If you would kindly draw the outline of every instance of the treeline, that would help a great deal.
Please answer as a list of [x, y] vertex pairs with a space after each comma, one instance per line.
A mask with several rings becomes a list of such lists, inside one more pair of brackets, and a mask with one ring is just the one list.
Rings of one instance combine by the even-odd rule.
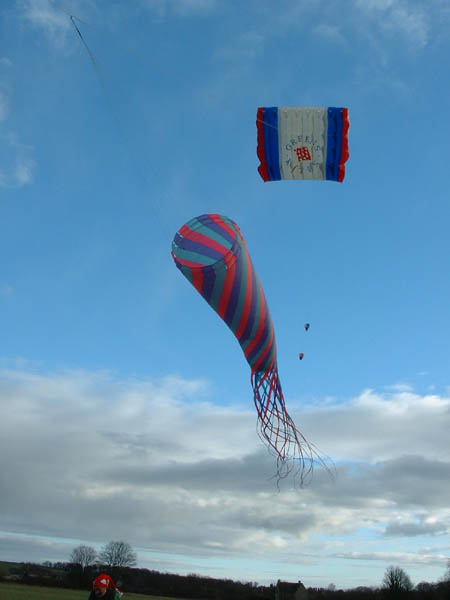
[[218, 579], [191, 574], [181, 575], [134, 567], [121, 567], [113, 573], [108, 565], [97, 564], [84, 567], [77, 563], [47, 562], [42, 564], [24, 563], [8, 563], [8, 568], [3, 567], [1, 581], [19, 581], [26, 584], [72, 588], [89, 590], [95, 577], [101, 572], [106, 572], [114, 576], [118, 586], [124, 591], [124, 600], [127, 592], [159, 596], [201, 600], [299, 600], [337, 600], [450, 600], [450, 580], [445, 580], [435, 583], [421, 582], [413, 588], [391, 589], [383, 585], [378, 588], [362, 587], [346, 590], [334, 589], [333, 585], [326, 588], [307, 588], [306, 593], [298, 594], [299, 584], [280, 582], [265, 587], [254, 582], [241, 582], [228, 579]]
[[275, 600], [275, 586], [259, 586], [255, 583], [248, 582], [244, 583], [226, 579], [218, 579], [190, 574], [186, 576], [133, 567], [123, 567], [112, 572], [108, 565], [92, 565], [82, 568], [79, 564], [71, 563], [54, 563], [46, 562], [45, 564], [19, 563], [9, 569], [8, 573], [0, 577], [0, 581], [12, 581], [51, 587], [61, 587], [90, 590], [93, 581], [100, 572], [106, 572], [115, 577], [116, 584], [124, 593], [124, 600], [127, 592], [159, 596], [172, 597], [200, 600], [204, 599], [213, 600]]

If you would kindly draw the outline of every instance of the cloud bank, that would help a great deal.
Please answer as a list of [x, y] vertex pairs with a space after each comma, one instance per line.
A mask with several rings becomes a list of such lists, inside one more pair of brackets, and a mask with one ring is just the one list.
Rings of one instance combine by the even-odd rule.
[[[3, 369], [0, 382], [0, 476], [1, 480], [0, 527], [9, 548], [25, 546], [24, 536], [30, 536], [41, 555], [43, 540], [53, 540], [45, 558], [57, 553], [60, 560], [63, 540], [82, 540], [93, 545], [121, 537], [145, 552], [184, 556], [186, 572], [192, 571], [192, 562], [214, 556], [232, 560], [264, 559], [270, 555], [280, 562], [324, 559], [373, 561], [445, 568], [445, 539], [450, 529], [450, 459], [448, 455], [448, 432], [450, 425], [450, 398], [444, 395], [421, 395], [411, 391], [367, 392], [339, 406], [311, 406], [292, 416], [316, 431], [336, 463], [336, 477], [331, 479], [325, 471], [317, 468], [311, 485], [299, 491], [292, 480], [282, 481], [279, 493], [273, 478], [275, 464], [255, 434], [255, 417], [251, 407], [215, 405], [208, 401], [208, 382], [168, 377], [156, 381], [113, 378], [109, 373], [71, 372], [48, 374], [23, 369]], [[360, 552], [357, 541], [350, 542], [348, 536], [364, 531], [371, 533], [373, 552]], [[398, 551], [381, 552], [394, 539]], [[255, 580], [272, 577], [269, 573], [254, 573]], [[416, 543], [414, 551], [398, 540]], [[65, 543], [68, 552], [76, 544]]]

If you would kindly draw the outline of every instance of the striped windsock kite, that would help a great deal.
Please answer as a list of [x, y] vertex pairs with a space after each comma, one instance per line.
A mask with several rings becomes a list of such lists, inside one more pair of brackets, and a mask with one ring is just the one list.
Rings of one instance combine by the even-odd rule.
[[278, 376], [276, 346], [273, 324], [261, 284], [251, 262], [245, 241], [237, 225], [229, 218], [215, 214], [204, 214], [183, 225], [175, 235], [172, 247], [172, 256], [176, 265], [183, 274], [225, 322], [235, 335], [250, 366], [254, 401], [258, 417], [258, 430], [261, 438], [277, 456], [279, 477], [284, 477], [297, 462], [301, 482], [312, 472], [313, 458], [316, 453], [296, 427], [286, 409], [280, 382]]

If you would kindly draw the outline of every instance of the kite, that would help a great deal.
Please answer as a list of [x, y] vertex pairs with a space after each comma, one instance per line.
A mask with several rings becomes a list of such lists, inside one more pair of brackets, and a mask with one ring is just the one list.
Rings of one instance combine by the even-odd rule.
[[349, 159], [348, 142], [349, 116], [347, 108], [329, 107], [260, 107], [257, 111], [257, 153], [260, 163], [258, 170], [264, 181], [290, 180], [327, 180], [343, 182], [345, 174], [345, 162]]
[[305, 331], [308, 331], [310, 327], [310, 324], [309, 323], [305, 323], [304, 326]]
[[302, 352], [300, 353], [299, 354], [299, 360], [302, 360], [304, 357], [304, 353]]
[[257, 413], [257, 428], [261, 439], [277, 458], [277, 474], [279, 479], [288, 475], [293, 465], [297, 465], [301, 485], [312, 472], [314, 456], [320, 459], [314, 449], [296, 427], [286, 408], [278, 373], [276, 346], [273, 323], [260, 281], [253, 267], [245, 241], [239, 228], [230, 218], [216, 214], [204, 214], [191, 220], [181, 227], [174, 237], [172, 245], [172, 256], [177, 267], [188, 280], [226, 323], [237, 339], [251, 369], [251, 382], [253, 390], [253, 398]]

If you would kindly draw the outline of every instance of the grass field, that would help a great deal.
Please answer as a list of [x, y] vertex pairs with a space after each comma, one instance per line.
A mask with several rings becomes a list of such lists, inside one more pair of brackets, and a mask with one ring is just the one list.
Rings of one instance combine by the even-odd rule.
[[[18, 584], [0, 583], [0, 600], [88, 600], [89, 591], [71, 590], [61, 588], [33, 586]], [[168, 600], [168, 598], [164, 597], [135, 594], [130, 594], [124, 593], [123, 600]]]

